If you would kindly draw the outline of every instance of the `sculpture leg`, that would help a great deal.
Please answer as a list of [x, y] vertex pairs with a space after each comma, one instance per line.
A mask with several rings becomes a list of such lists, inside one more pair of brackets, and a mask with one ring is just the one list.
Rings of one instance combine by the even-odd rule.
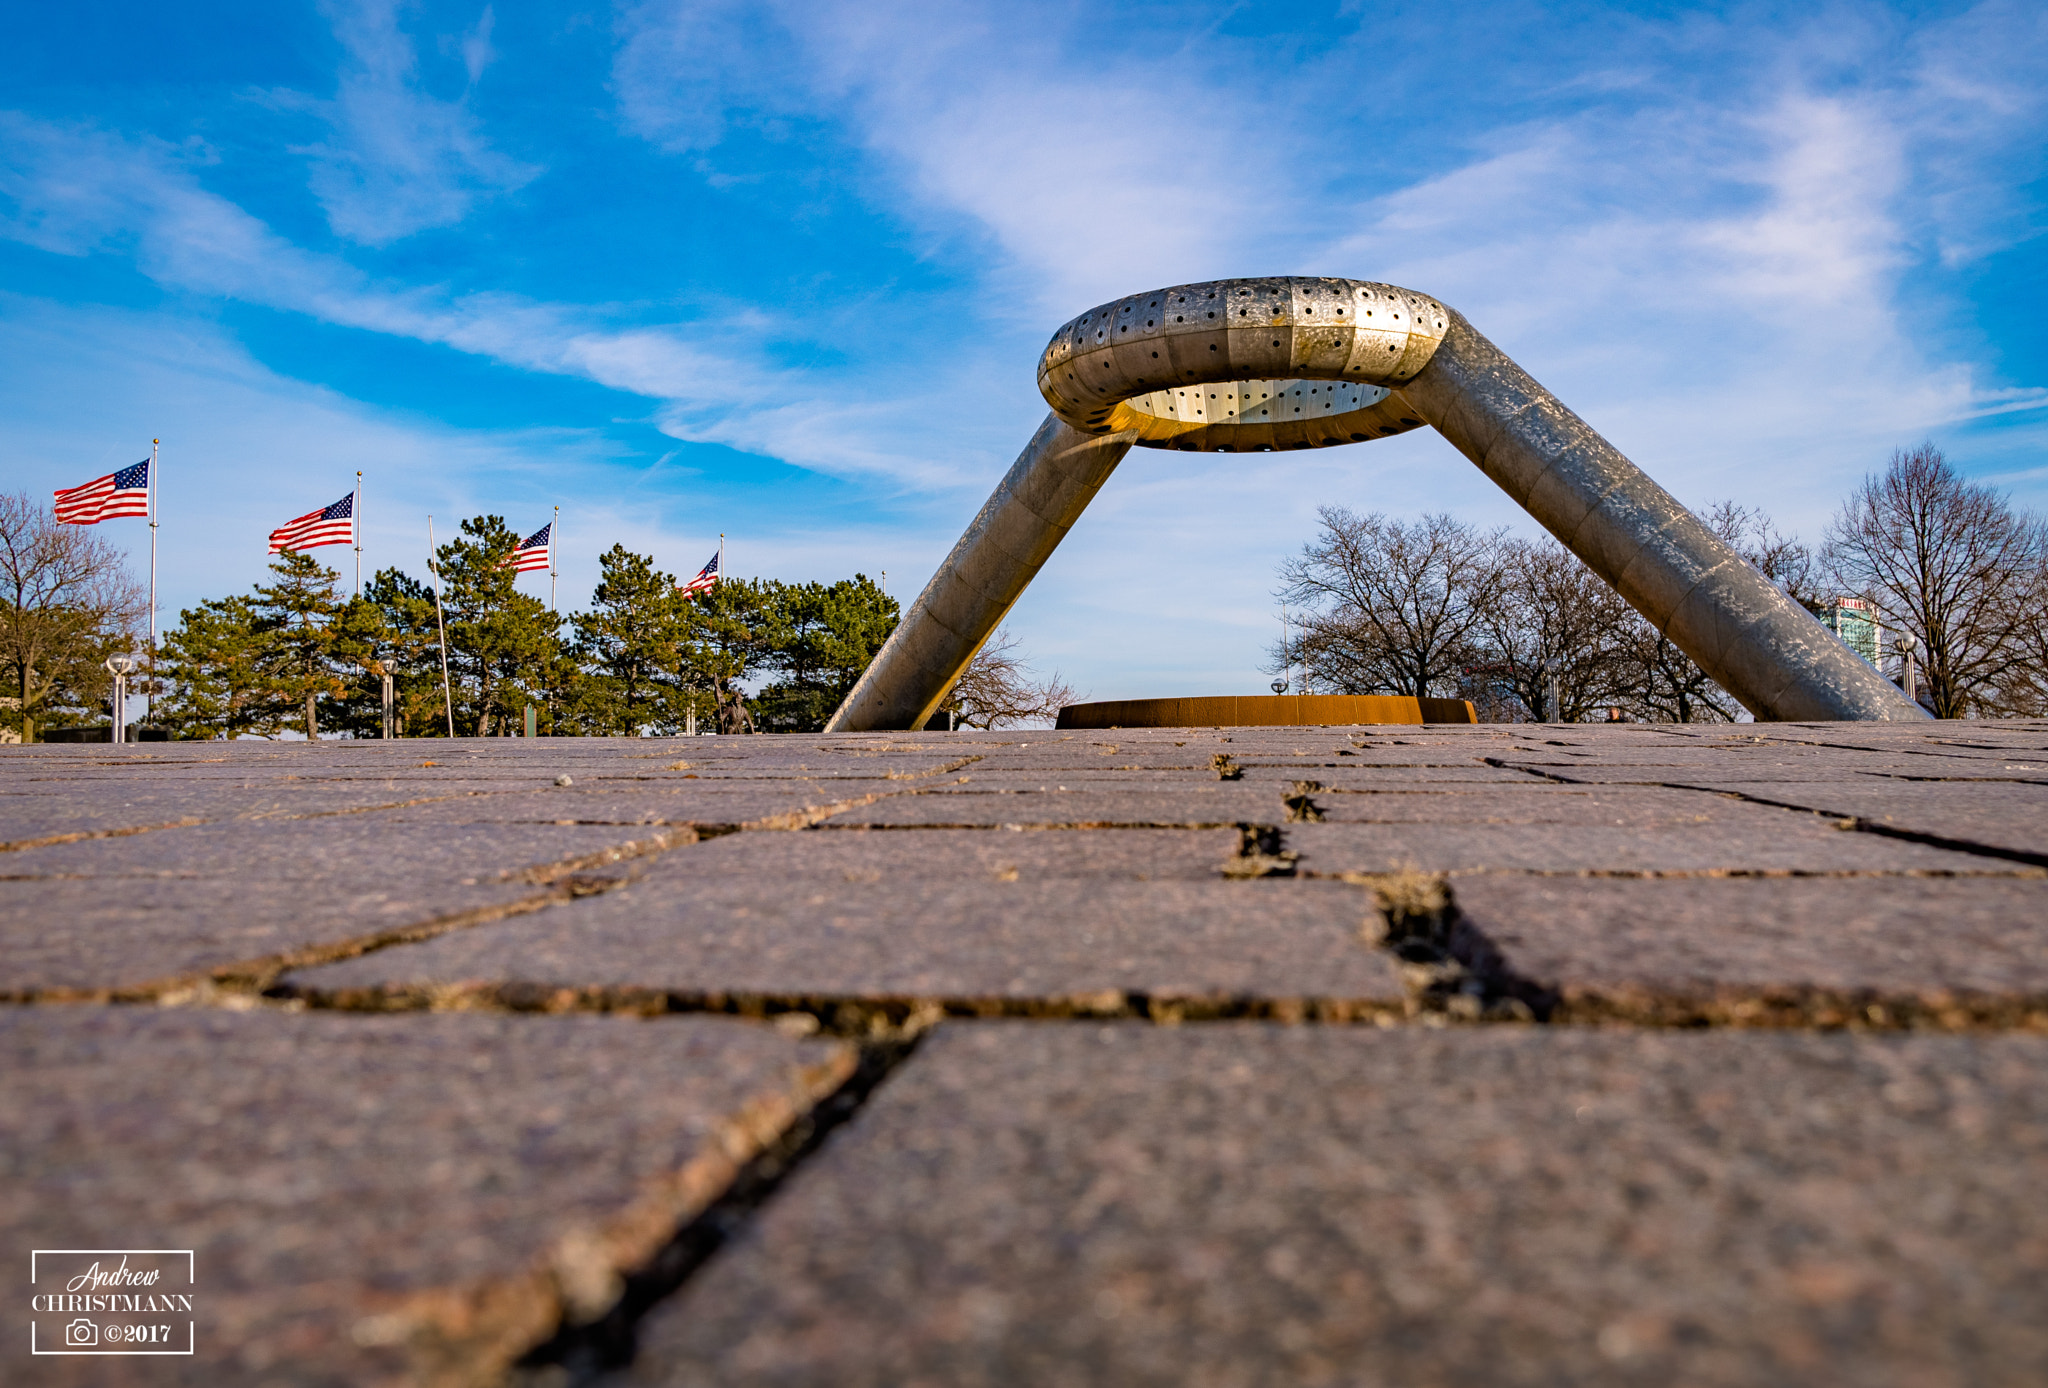
[[1085, 436], [1050, 414], [827, 725], [828, 733], [921, 728], [1130, 448], [1133, 435]]
[[1455, 312], [1429, 364], [1398, 392], [1412, 407], [1761, 721], [1924, 719], [1925, 712], [1711, 532], [1708, 528]]

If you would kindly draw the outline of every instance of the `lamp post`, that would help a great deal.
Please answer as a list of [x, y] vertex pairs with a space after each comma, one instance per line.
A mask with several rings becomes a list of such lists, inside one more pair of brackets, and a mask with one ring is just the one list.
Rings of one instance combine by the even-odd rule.
[[1915, 663], [1916, 639], [1908, 633], [1901, 633], [1893, 642], [1894, 648], [1901, 657], [1901, 688], [1907, 699], [1918, 703]]
[[387, 741], [395, 737], [395, 706], [393, 676], [381, 660], [373, 660], [370, 664], [370, 672], [379, 677], [381, 685], [381, 737]]
[[136, 668], [136, 661], [131, 657], [124, 655], [114, 655], [105, 660], [104, 666], [113, 676], [111, 742], [118, 743], [124, 742], [125, 706], [127, 676]]
[[1280, 678], [1270, 686], [1276, 695], [1284, 693], [1288, 687], [1288, 681], [1293, 661], [1293, 653], [1291, 643], [1291, 626], [1287, 607], [1283, 606], [1281, 610], [1281, 617], [1283, 628], [1283, 641], [1282, 646], [1283, 668]]

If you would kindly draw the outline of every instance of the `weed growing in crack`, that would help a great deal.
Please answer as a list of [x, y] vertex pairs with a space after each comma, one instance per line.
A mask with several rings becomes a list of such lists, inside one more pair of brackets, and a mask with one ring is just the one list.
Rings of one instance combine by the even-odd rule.
[[1323, 789], [1322, 783], [1311, 780], [1298, 780], [1291, 783], [1289, 793], [1282, 798], [1288, 809], [1288, 821], [1293, 822], [1321, 822], [1325, 815], [1311, 797]]
[[[1490, 952], [1475, 950], [1468, 930], [1466, 940], [1459, 940], [1459, 915], [1448, 880], [1441, 875], [1409, 870], [1388, 874], [1346, 874], [1343, 879], [1372, 889], [1377, 910], [1367, 918], [1361, 933], [1368, 944], [1394, 953], [1413, 1000], [1423, 1010], [1468, 1020], [1534, 1020], [1536, 1014], [1527, 1002], [1506, 992], [1498, 967], [1489, 967]], [[1457, 956], [1463, 952], [1474, 966]]]
[[1276, 826], [1241, 824], [1237, 826], [1240, 838], [1236, 853], [1221, 864], [1220, 870], [1226, 878], [1245, 880], [1274, 876], [1291, 877], [1295, 875], [1299, 853], [1285, 849], [1283, 831]]
[[1367, 921], [1363, 931], [1369, 944], [1387, 948], [1404, 958], [1428, 959], [1447, 952], [1455, 907], [1448, 881], [1441, 875], [1424, 873], [1410, 869], [1390, 874], [1355, 874], [1345, 879], [1372, 888], [1379, 914]]

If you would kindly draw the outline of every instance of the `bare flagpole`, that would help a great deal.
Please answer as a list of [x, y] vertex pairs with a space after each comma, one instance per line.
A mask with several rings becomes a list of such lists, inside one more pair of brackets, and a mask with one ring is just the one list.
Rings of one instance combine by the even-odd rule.
[[558, 505], [554, 507], [554, 518], [550, 530], [550, 614], [556, 611], [557, 549], [560, 541], [559, 524], [559, 515], [560, 509]]
[[456, 735], [452, 709], [452, 696], [444, 621], [441, 599], [441, 579], [434, 537], [433, 518], [429, 513], [429, 528], [430, 548], [429, 567], [434, 579], [436, 605], [437, 627], [443, 671], [444, 697], [449, 735], [452, 740]]
[[355, 497], [352, 509], [352, 518], [354, 531], [355, 571], [355, 595], [359, 600], [361, 589], [362, 531], [362, 519], [361, 498], [363, 473], [358, 469]]
[[151, 458], [147, 477], [149, 488], [149, 519], [151, 546], [150, 565], [149, 618], [149, 676], [145, 696], [145, 722], [153, 722], [153, 700], [156, 677], [157, 619], [156, 589], [158, 524], [157, 505], [157, 477], [160, 440], [153, 438]]

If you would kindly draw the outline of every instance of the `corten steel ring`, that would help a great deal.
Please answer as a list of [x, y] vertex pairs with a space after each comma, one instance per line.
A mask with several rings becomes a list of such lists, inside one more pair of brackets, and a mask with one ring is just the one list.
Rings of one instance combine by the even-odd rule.
[[1456, 313], [1428, 296], [1380, 283], [1321, 278], [1266, 278], [1174, 286], [1101, 305], [1060, 328], [1039, 360], [1038, 386], [1053, 411], [828, 724], [829, 731], [921, 728], [1131, 446], [1246, 452], [1357, 443], [1431, 424], [1760, 720], [1918, 719], [1927, 715]]

